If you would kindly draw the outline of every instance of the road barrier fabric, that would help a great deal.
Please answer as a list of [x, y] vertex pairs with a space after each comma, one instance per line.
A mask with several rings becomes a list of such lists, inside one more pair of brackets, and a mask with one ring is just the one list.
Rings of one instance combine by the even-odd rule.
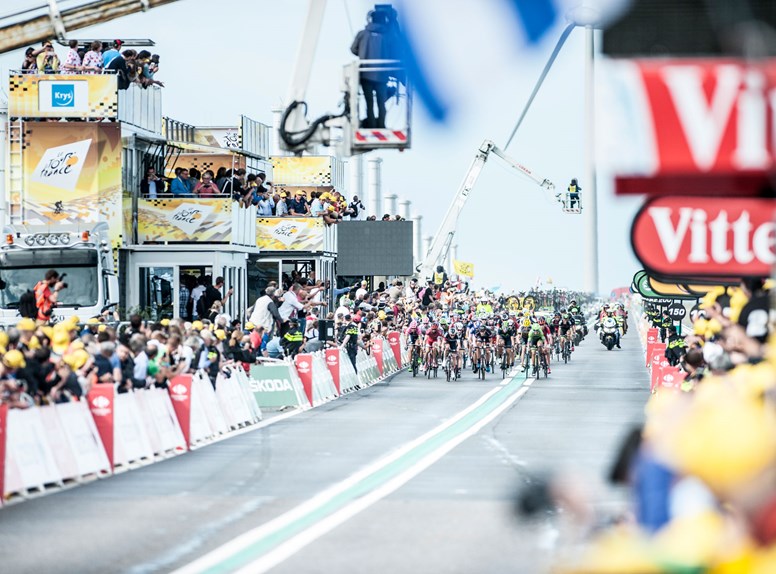
[[373, 384], [398, 371], [407, 361], [404, 337], [393, 331], [385, 338], [374, 338], [369, 349], [358, 349], [355, 370], [347, 352], [341, 347], [298, 355], [294, 361], [287, 360], [252, 366], [248, 373], [239, 365], [227, 365], [217, 377], [215, 387], [204, 371], [173, 377], [167, 389], [155, 388], [119, 394], [113, 385], [96, 383], [82, 401], [25, 409], [8, 409], [7, 405], [0, 406], [0, 505], [12, 497], [23, 499], [39, 492], [141, 466], [207, 444], [212, 440], [262, 420], [262, 408], [278, 409], [288, 407], [307, 409]]

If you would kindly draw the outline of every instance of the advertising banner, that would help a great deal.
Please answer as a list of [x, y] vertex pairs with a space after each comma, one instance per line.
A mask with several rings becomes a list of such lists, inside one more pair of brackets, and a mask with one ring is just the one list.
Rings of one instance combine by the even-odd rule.
[[387, 334], [387, 340], [393, 353], [398, 367], [401, 369], [402, 365], [400, 333], [393, 330]]
[[295, 389], [294, 381], [290, 373], [290, 367], [286, 364], [266, 364], [264, 365], [252, 365], [250, 369], [250, 378], [249, 382], [251, 391], [256, 402], [262, 409], [267, 408], [272, 409], [293, 406], [302, 406], [303, 395], [301, 389]]
[[668, 366], [660, 369], [662, 372], [659, 381], [659, 386], [660, 390], [665, 389], [675, 391], [680, 391], [682, 383], [686, 377], [687, 374], [683, 372], [677, 367]]
[[648, 366], [652, 368], [656, 366], [665, 355], [666, 347], [666, 343], [653, 343], [651, 354], [647, 357], [648, 361]]
[[325, 358], [327, 367], [332, 377], [338, 394], [341, 394], [340, 375], [340, 349], [325, 349]]
[[239, 130], [237, 127], [196, 127], [194, 130], [194, 143], [207, 146], [231, 149], [240, 149], [241, 145]]
[[311, 405], [315, 405], [313, 389], [313, 363], [311, 354], [298, 354], [295, 358], [295, 364], [298, 375], [301, 381], [306, 395]]
[[377, 367], [379, 372], [379, 377], [384, 374], [383, 339], [373, 339], [371, 348], [372, 350], [372, 354], [375, 358]]
[[114, 467], [114, 423], [115, 411], [114, 407], [115, 399], [115, 390], [113, 385], [109, 384], [94, 384], [87, 396], [88, 403], [112, 470]]
[[178, 375], [168, 382], [168, 389], [174, 410], [184, 437], [187, 449], [190, 449], [191, 443], [191, 417], [193, 378], [192, 375]]
[[665, 277], [769, 276], [776, 259], [774, 247], [776, 200], [750, 198], [662, 197], [649, 200], [635, 216], [631, 231], [631, 240], [634, 253], [649, 273]]
[[11, 203], [21, 205], [25, 223], [31, 225], [95, 223], [99, 221], [107, 221], [116, 237], [111, 238], [115, 243], [119, 238], [121, 223], [122, 150], [120, 125], [116, 123], [73, 123], [27, 122], [24, 140], [23, 165], [23, 191], [21, 197], [11, 197]]
[[331, 186], [336, 185], [336, 177], [333, 178], [333, 166], [337, 159], [327, 156], [306, 156], [302, 157], [290, 156], [284, 157], [272, 157], [273, 175], [275, 185], [286, 185], [303, 186], [307, 185], [320, 186]]
[[218, 242], [229, 243], [232, 236], [232, 213], [233, 203], [230, 198], [194, 198], [158, 199], [138, 199], [138, 239], [140, 243], [151, 242], [187, 242], [200, 241], [213, 243]]
[[113, 74], [81, 75], [47, 74], [43, 75], [33, 74], [11, 74], [9, 81], [9, 92], [8, 96], [9, 116], [29, 118], [60, 118], [64, 117], [106, 119], [116, 119], [118, 112], [117, 77]]
[[257, 218], [256, 245], [263, 251], [322, 251], [324, 244], [324, 223], [321, 218], [305, 217], [284, 217], [280, 218]]
[[650, 391], [653, 392], [657, 389], [661, 382], [664, 375], [670, 367], [670, 366], [664, 354], [658, 358], [654, 356], [651, 369], [651, 376]]
[[768, 175], [774, 173], [776, 146], [769, 130], [774, 112], [771, 94], [776, 87], [776, 58], [753, 61], [728, 58], [688, 59], [661, 59], [607, 61], [602, 67], [601, 97], [597, 97], [603, 120], [600, 156], [608, 161], [607, 169], [619, 175], [616, 186], [618, 193], [688, 193], [688, 182], [703, 181], [705, 186], [695, 186], [695, 195], [758, 193], [757, 185], [767, 181]]

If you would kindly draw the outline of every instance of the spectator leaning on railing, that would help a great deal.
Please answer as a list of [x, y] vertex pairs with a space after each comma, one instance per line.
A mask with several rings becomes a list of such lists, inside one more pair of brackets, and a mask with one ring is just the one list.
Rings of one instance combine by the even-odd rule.
[[83, 73], [96, 74], [102, 73], [104, 64], [103, 62], [102, 47], [102, 43], [96, 39], [90, 45], [90, 50], [85, 55], [83, 59]]

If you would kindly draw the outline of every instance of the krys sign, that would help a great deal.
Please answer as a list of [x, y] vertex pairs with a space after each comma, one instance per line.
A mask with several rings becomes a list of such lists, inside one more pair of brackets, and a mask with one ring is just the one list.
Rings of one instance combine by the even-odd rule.
[[768, 276], [776, 259], [774, 212], [776, 208], [776, 199], [758, 199], [691, 197], [667, 197], [648, 201], [635, 216], [631, 231], [631, 240], [635, 255], [649, 272], [662, 276], [720, 277], [741, 276]]

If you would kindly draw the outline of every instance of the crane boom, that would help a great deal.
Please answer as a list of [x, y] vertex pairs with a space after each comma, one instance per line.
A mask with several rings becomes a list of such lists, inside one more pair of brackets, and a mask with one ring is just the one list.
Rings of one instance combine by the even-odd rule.
[[64, 39], [64, 30], [76, 30], [174, 2], [178, 0], [95, 0], [95, 1], [60, 11], [54, 1], [34, 9], [23, 11], [30, 12], [46, 9], [46, 14], [37, 15], [3, 26], [0, 18], [0, 54], [5, 53], [52, 38]]
[[490, 140], [485, 140], [478, 150], [439, 228], [423, 261], [417, 268], [422, 277], [431, 277], [437, 265], [443, 265], [447, 258], [456, 231], [458, 220], [472, 190], [478, 179], [484, 165], [491, 154], [495, 154], [518, 171], [549, 191], [554, 191], [554, 184], [547, 179], [539, 177], [529, 169], [508, 156]]

